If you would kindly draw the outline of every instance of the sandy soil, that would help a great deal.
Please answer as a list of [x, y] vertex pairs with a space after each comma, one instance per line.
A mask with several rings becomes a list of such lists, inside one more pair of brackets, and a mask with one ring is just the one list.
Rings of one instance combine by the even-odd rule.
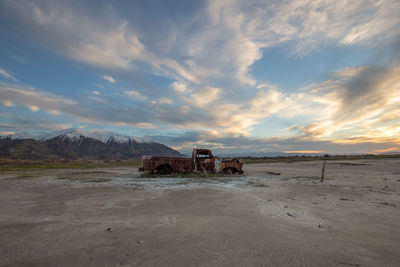
[[[39, 266], [399, 266], [400, 258], [400, 159], [395, 159], [375, 160], [329, 161], [326, 168], [326, 181], [319, 183], [322, 161], [287, 163], [254, 164], [245, 166], [246, 174], [242, 176], [203, 178], [151, 177], [141, 178], [135, 168], [119, 168], [84, 170], [52, 170], [0, 173], [0, 266], [34, 265]], [[267, 172], [281, 173], [276, 175]]]

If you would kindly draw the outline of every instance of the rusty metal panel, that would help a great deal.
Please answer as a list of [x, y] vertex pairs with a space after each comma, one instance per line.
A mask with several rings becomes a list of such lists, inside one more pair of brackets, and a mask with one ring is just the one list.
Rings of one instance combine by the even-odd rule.
[[144, 157], [142, 158], [143, 170], [146, 171], [152, 171], [156, 170], [156, 168], [162, 165], [169, 165], [172, 169], [173, 171], [180, 172], [191, 172], [193, 169], [192, 163], [192, 159], [190, 158], [165, 157], [158, 157], [155, 156], [151, 157]]

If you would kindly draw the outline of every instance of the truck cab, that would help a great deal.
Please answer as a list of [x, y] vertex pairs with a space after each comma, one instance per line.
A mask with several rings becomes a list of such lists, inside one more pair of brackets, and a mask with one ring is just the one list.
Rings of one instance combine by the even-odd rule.
[[211, 173], [215, 172], [215, 160], [211, 150], [207, 149], [193, 149], [192, 156], [194, 171], [195, 172], [204, 172]]

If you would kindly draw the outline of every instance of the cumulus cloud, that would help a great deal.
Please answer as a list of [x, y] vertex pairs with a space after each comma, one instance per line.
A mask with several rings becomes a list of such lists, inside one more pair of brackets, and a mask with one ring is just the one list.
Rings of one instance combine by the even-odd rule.
[[[239, 103], [231, 103], [220, 99], [212, 106], [211, 111], [203, 103], [194, 110], [190, 109], [197, 105], [190, 104], [203, 95], [214, 101], [218, 99], [200, 90], [195, 90], [195, 94], [182, 93], [187, 97], [186, 114], [197, 114], [197, 120], [182, 124], [188, 127], [206, 128], [220, 138], [232, 135], [238, 137], [249, 137], [252, 129], [264, 119], [273, 116], [284, 118], [296, 118], [296, 116], [310, 116], [309, 120], [304, 121], [300, 124], [289, 127], [293, 135], [301, 139], [315, 142], [319, 140], [333, 144], [344, 143], [390, 143], [394, 144], [400, 142], [399, 135], [400, 115], [400, 65], [396, 64], [388, 67], [381, 67], [367, 66], [342, 69], [332, 74], [330, 79], [310, 85], [297, 92], [291, 93], [284, 93], [275, 86], [269, 85], [260, 86], [256, 94], [250, 100]], [[205, 120], [198, 120], [201, 116]], [[210, 138], [203, 135], [202, 138]]]
[[180, 93], [187, 92], [190, 90], [188, 89], [186, 84], [184, 83], [175, 81], [175, 82], [172, 83], [171, 86], [174, 90]]
[[338, 75], [330, 80], [310, 86], [309, 90], [310, 94], [308, 97], [321, 105], [326, 105], [329, 111], [322, 111], [312, 124], [294, 127], [295, 130], [299, 130], [306, 136], [313, 138], [324, 138], [333, 139], [342, 136], [353, 136], [374, 138], [378, 139], [385, 136], [392, 137], [398, 136], [397, 125], [400, 121], [400, 65], [396, 64], [388, 67], [376, 67], [372, 66], [360, 68], [352, 70], [347, 69], [346, 72], [354, 74]]
[[220, 96], [221, 90], [220, 88], [209, 87], [205, 87], [200, 90], [195, 91], [197, 92], [191, 94], [186, 100], [188, 104], [196, 106], [205, 107], [205, 106], [213, 103], [218, 100], [219, 96]]
[[103, 75], [102, 77], [101, 75], [101, 78], [111, 83], [115, 83], [115, 79], [111, 76], [107, 75]]

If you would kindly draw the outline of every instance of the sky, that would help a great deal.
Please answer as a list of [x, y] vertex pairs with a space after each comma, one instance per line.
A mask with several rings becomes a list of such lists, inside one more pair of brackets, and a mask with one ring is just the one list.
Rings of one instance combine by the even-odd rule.
[[139, 137], [146, 136], [184, 152], [196, 147], [206, 147], [223, 154], [249, 154], [275, 152], [346, 154], [361, 153], [380, 153], [400, 151], [400, 0], [346, 1], [285, 0], [281, 1], [190, 1], [184, 0], [174, 1], [14, 1], [0, 0], [0, 136], [23, 132], [36, 134], [71, 128], [78, 128], [90, 131], [113, 131], [120, 134]]

